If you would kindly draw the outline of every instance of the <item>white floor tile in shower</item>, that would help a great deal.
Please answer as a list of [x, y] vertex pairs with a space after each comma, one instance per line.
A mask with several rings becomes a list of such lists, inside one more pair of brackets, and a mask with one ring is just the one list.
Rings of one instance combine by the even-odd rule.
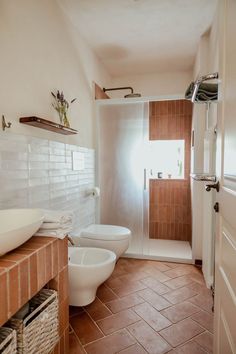
[[146, 239], [138, 244], [137, 242], [131, 245], [127, 251], [124, 256], [130, 258], [149, 259], [172, 262], [192, 263], [192, 250], [189, 242], [185, 241], [168, 240], [152, 239]]
[[166, 258], [171, 258], [185, 260], [191, 260], [192, 258], [192, 251], [189, 242], [185, 241], [166, 240], [154, 239], [149, 239], [148, 241], [147, 239], [148, 245], [148, 253], [150, 256], [154, 256]]

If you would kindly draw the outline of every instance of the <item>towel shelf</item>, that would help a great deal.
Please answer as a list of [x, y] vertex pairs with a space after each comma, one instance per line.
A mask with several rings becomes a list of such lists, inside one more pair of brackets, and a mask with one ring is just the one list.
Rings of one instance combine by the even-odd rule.
[[186, 99], [191, 100], [192, 103], [207, 103], [216, 101], [217, 103], [218, 97], [218, 83], [204, 83], [207, 81], [215, 79], [218, 79], [218, 74], [216, 71], [215, 73], [209, 74], [202, 76], [195, 81], [190, 84], [186, 91], [185, 96]]
[[77, 130], [67, 127], [64, 126], [60, 124], [41, 118], [34, 116], [30, 116], [32, 117], [22, 117], [19, 119], [20, 123], [26, 124], [29, 125], [43, 129], [51, 131], [57, 133], [65, 135], [77, 134], [78, 132]]

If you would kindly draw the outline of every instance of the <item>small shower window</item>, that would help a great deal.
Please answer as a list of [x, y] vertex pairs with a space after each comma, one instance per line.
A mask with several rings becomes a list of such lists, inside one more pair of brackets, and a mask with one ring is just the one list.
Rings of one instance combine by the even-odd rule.
[[149, 142], [149, 165], [151, 178], [177, 179], [184, 179], [184, 166], [185, 144], [185, 140], [156, 140]]

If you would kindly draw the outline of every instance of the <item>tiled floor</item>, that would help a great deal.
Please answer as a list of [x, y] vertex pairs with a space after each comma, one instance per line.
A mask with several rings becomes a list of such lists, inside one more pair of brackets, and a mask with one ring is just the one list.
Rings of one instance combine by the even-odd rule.
[[70, 307], [70, 322], [71, 326], [70, 341], [70, 354], [113, 354], [117, 353], [124, 354], [162, 354], [166, 353], [173, 354], [201, 354], [212, 353], [213, 329], [212, 300], [211, 293], [205, 286], [201, 272], [191, 265], [143, 260], [127, 259], [123, 258], [119, 260], [112, 275], [98, 290], [96, 300], [91, 304], [83, 308]]

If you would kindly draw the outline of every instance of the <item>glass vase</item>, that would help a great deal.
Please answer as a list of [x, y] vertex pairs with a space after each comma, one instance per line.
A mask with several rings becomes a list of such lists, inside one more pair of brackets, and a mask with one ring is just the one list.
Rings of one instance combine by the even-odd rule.
[[68, 113], [64, 112], [63, 120], [63, 124], [64, 126], [69, 128], [70, 126], [69, 120], [67, 116], [67, 114]]

